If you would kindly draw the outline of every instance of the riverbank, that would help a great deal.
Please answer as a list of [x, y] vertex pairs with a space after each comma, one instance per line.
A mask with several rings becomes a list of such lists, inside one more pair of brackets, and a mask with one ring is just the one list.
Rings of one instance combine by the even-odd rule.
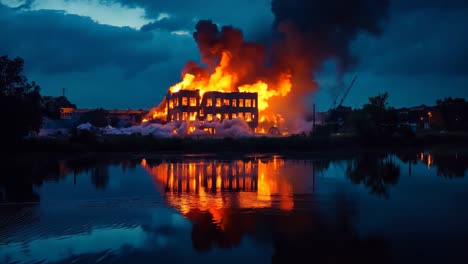
[[9, 152], [38, 152], [61, 153], [80, 153], [97, 152], [130, 153], [188, 154], [211, 153], [215, 154], [232, 153], [275, 153], [288, 155], [298, 153], [323, 153], [356, 152], [379, 149], [393, 149], [424, 148], [438, 146], [451, 146], [459, 148], [468, 147], [468, 133], [453, 132], [449, 133], [422, 133], [410, 137], [396, 136], [366, 139], [350, 134], [343, 135], [337, 134], [329, 136], [317, 136], [295, 135], [287, 137], [260, 137], [238, 138], [205, 138], [201, 139], [189, 137], [185, 138], [157, 138], [149, 136], [133, 135], [96, 137], [91, 135], [72, 138], [30, 138], [21, 143], [10, 147]]

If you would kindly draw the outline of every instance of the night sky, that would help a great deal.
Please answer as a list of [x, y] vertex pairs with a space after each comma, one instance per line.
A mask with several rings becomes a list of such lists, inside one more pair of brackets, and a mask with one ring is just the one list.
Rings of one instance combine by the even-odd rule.
[[[109, 0], [0, 0], [0, 55], [19, 56], [25, 59], [25, 72], [30, 80], [35, 80], [40, 86], [44, 95], [60, 95], [62, 86], [67, 89], [67, 97], [80, 108], [117, 108], [148, 109], [158, 104], [165, 94], [169, 86], [179, 81], [182, 68], [188, 60], [200, 61], [200, 55], [192, 34], [199, 19], [208, 19], [219, 25], [231, 25], [242, 30], [246, 40], [262, 42], [268, 45], [275, 27], [275, 17], [284, 11], [273, 14], [271, 0]], [[324, 56], [324, 60], [312, 73], [320, 88], [317, 92], [311, 95], [310, 104], [315, 101], [319, 110], [328, 110], [336, 93], [342, 93], [339, 78], [347, 85], [354, 75], [358, 75], [358, 81], [343, 104], [358, 108], [371, 96], [387, 91], [390, 95], [390, 104], [397, 107], [425, 104], [434, 106], [436, 99], [450, 96], [468, 98], [468, 0], [389, 0], [389, 4], [379, 11], [374, 6], [367, 14], [378, 23], [363, 30], [349, 30], [346, 40], [345, 58], [353, 57], [353, 63], [340, 68], [343, 56]], [[311, 17], [326, 20], [327, 10], [320, 2], [347, 2], [343, 0], [325, 1], [310, 0], [316, 4], [312, 12], [302, 8], [295, 9], [298, 17]], [[362, 18], [361, 10], [351, 10], [352, 16]], [[354, 0], [358, 3], [381, 2], [366, 0]], [[289, 11], [286, 17], [294, 20], [296, 16]]]

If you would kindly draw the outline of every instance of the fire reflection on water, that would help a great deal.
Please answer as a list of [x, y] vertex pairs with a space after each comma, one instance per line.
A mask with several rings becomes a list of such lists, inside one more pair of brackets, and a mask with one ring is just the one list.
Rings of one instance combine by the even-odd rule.
[[212, 160], [208, 161], [204, 160], [181, 162], [165, 162], [152, 164], [144, 158], [141, 162], [141, 166], [150, 174], [158, 188], [163, 192], [168, 203], [185, 215], [192, 210], [209, 211], [213, 217], [213, 221], [223, 228], [224, 209], [229, 208], [251, 209], [258, 208], [272, 208], [284, 211], [290, 211], [294, 209], [293, 188], [287, 177], [282, 177], [281, 171], [285, 162], [275, 157], [269, 161], [263, 161], [258, 159], [245, 161], [237, 160], [226, 162]]

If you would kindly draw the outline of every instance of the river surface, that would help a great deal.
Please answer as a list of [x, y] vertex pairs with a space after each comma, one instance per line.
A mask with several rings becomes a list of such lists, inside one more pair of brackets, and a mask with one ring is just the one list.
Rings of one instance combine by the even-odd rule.
[[468, 263], [468, 154], [453, 151], [394, 154], [363, 154], [344, 159], [299, 158], [275, 155], [253, 155], [237, 157], [177, 156], [142, 156], [127, 158], [88, 157], [56, 159], [35, 158], [21, 159], [4, 159], [0, 164], [0, 263], [269, 263]]

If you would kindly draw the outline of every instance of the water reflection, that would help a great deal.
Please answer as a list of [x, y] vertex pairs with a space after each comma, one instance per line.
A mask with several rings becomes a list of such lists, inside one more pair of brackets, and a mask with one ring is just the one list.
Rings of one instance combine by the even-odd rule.
[[392, 157], [380, 157], [373, 155], [365, 155], [359, 157], [354, 160], [348, 162], [346, 173], [351, 181], [356, 184], [363, 184], [369, 189], [372, 194], [380, 195], [389, 198], [389, 186], [397, 184], [400, 176], [400, 168], [396, 163]]
[[[287, 174], [283, 170], [285, 161], [274, 156], [270, 158], [256, 159], [257, 158], [230, 161], [210, 160], [180, 161], [174, 160], [154, 161], [143, 159], [141, 164], [153, 178], [157, 186], [163, 186], [168, 202], [179, 209], [183, 213], [188, 213], [190, 209], [197, 209], [202, 211], [228, 208], [276, 208], [287, 211], [293, 209], [294, 203], [292, 198], [293, 190]], [[181, 193], [194, 193], [197, 195], [177, 195]], [[302, 169], [308, 169], [307, 165]], [[231, 195], [233, 191], [237, 195]]]
[[[397, 218], [395, 208], [404, 212], [405, 221], [411, 218], [411, 211], [417, 211], [427, 204], [428, 196], [415, 197], [401, 194], [410, 178], [427, 188], [431, 176], [442, 176], [452, 180], [463, 178], [468, 169], [468, 159], [466, 153], [434, 152], [392, 154], [362, 154], [351, 160], [329, 159], [294, 159], [274, 155], [254, 156], [229, 159], [214, 159], [203, 157], [171, 157], [120, 159], [87, 157], [78, 159], [40, 160], [35, 158], [9, 159], [0, 164], [0, 262], [4, 263], [45, 261], [69, 263], [108, 262], [152, 262], [155, 258], [162, 261], [185, 262], [189, 259], [196, 262], [219, 261], [227, 262], [282, 263], [300, 262], [337, 263], [349, 262], [372, 263], [390, 263], [401, 259], [405, 251], [395, 249], [402, 239], [391, 240], [396, 232], [385, 232], [393, 226], [372, 213], [376, 210], [386, 219]], [[467, 197], [463, 185], [458, 188], [454, 185], [447, 187], [447, 193], [457, 195], [457, 201], [449, 200], [451, 209]], [[446, 243], [450, 247], [456, 248], [466, 242], [467, 229], [461, 229], [456, 244]], [[464, 223], [468, 218], [467, 214], [457, 214], [457, 220]], [[439, 227], [434, 225], [422, 231], [436, 233]], [[445, 260], [461, 257], [452, 252], [450, 256], [442, 254]], [[444, 236], [446, 229], [437, 236], [442, 241], [452, 241]], [[417, 250], [417, 245], [406, 245], [410, 251]], [[378, 204], [377, 208], [368, 206], [370, 200]], [[413, 204], [408, 197], [421, 202]], [[432, 204], [442, 200], [439, 195]]]

